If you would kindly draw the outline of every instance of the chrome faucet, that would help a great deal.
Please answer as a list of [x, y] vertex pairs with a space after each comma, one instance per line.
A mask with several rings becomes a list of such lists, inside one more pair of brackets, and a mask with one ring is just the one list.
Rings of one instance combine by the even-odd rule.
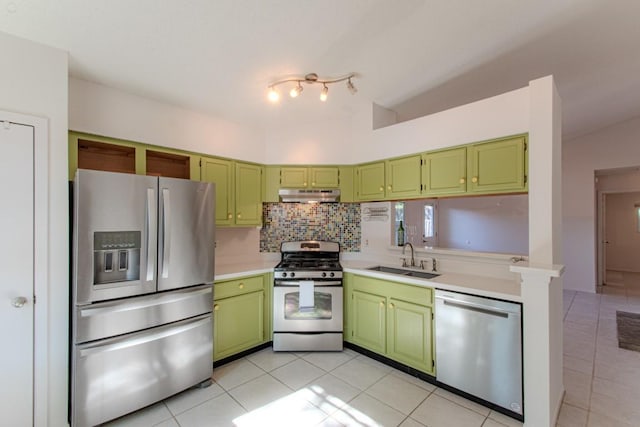
[[412, 244], [413, 243], [407, 242], [403, 247], [402, 253], [404, 256], [405, 252], [406, 246], [410, 246], [411, 250], [411, 258], [410, 265], [411, 267], [415, 267], [414, 248]]
[[[437, 267], [436, 260], [435, 258], [431, 258], [432, 266], [432, 272], [436, 272], [437, 271], [436, 268]], [[424, 270], [425, 268], [425, 260], [423, 259], [421, 260], [420, 261], [420, 268]]]

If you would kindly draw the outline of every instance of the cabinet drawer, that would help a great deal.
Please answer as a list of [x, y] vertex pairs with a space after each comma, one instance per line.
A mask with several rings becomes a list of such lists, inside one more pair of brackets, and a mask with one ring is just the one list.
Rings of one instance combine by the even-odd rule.
[[415, 286], [363, 276], [354, 275], [353, 280], [353, 289], [358, 291], [376, 294], [426, 306], [433, 306], [433, 289], [427, 287]]
[[433, 289], [425, 287], [415, 286], [400, 284], [393, 284], [393, 298], [416, 304], [427, 306], [433, 306]]
[[258, 276], [253, 276], [221, 282], [216, 282], [214, 286], [214, 300], [217, 300], [229, 297], [248, 293], [263, 290], [264, 284], [263, 275], [256, 275]]

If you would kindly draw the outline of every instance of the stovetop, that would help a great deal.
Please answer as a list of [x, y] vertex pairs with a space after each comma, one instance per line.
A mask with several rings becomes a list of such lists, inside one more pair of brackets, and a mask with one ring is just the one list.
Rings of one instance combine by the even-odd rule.
[[281, 245], [281, 261], [275, 268], [275, 279], [321, 279], [342, 278], [342, 267], [339, 261], [339, 245], [334, 242], [308, 241], [300, 242], [286, 242]]

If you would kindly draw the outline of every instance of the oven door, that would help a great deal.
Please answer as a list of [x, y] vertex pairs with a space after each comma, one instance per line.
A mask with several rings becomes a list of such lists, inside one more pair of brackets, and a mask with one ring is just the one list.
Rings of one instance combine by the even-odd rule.
[[300, 307], [300, 282], [296, 281], [279, 282], [274, 285], [274, 317], [273, 332], [317, 332], [321, 331], [342, 332], [343, 328], [343, 287], [341, 281], [329, 282], [315, 282], [313, 292], [313, 307]]

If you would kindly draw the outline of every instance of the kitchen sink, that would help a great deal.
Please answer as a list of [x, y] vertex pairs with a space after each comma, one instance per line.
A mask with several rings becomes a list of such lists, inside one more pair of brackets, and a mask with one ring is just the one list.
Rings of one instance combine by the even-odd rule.
[[426, 272], [427, 271], [420, 271], [398, 268], [382, 266], [369, 267], [368, 270], [400, 275], [406, 276], [415, 277], [426, 279], [431, 279], [435, 277], [439, 276], [439, 274]]

